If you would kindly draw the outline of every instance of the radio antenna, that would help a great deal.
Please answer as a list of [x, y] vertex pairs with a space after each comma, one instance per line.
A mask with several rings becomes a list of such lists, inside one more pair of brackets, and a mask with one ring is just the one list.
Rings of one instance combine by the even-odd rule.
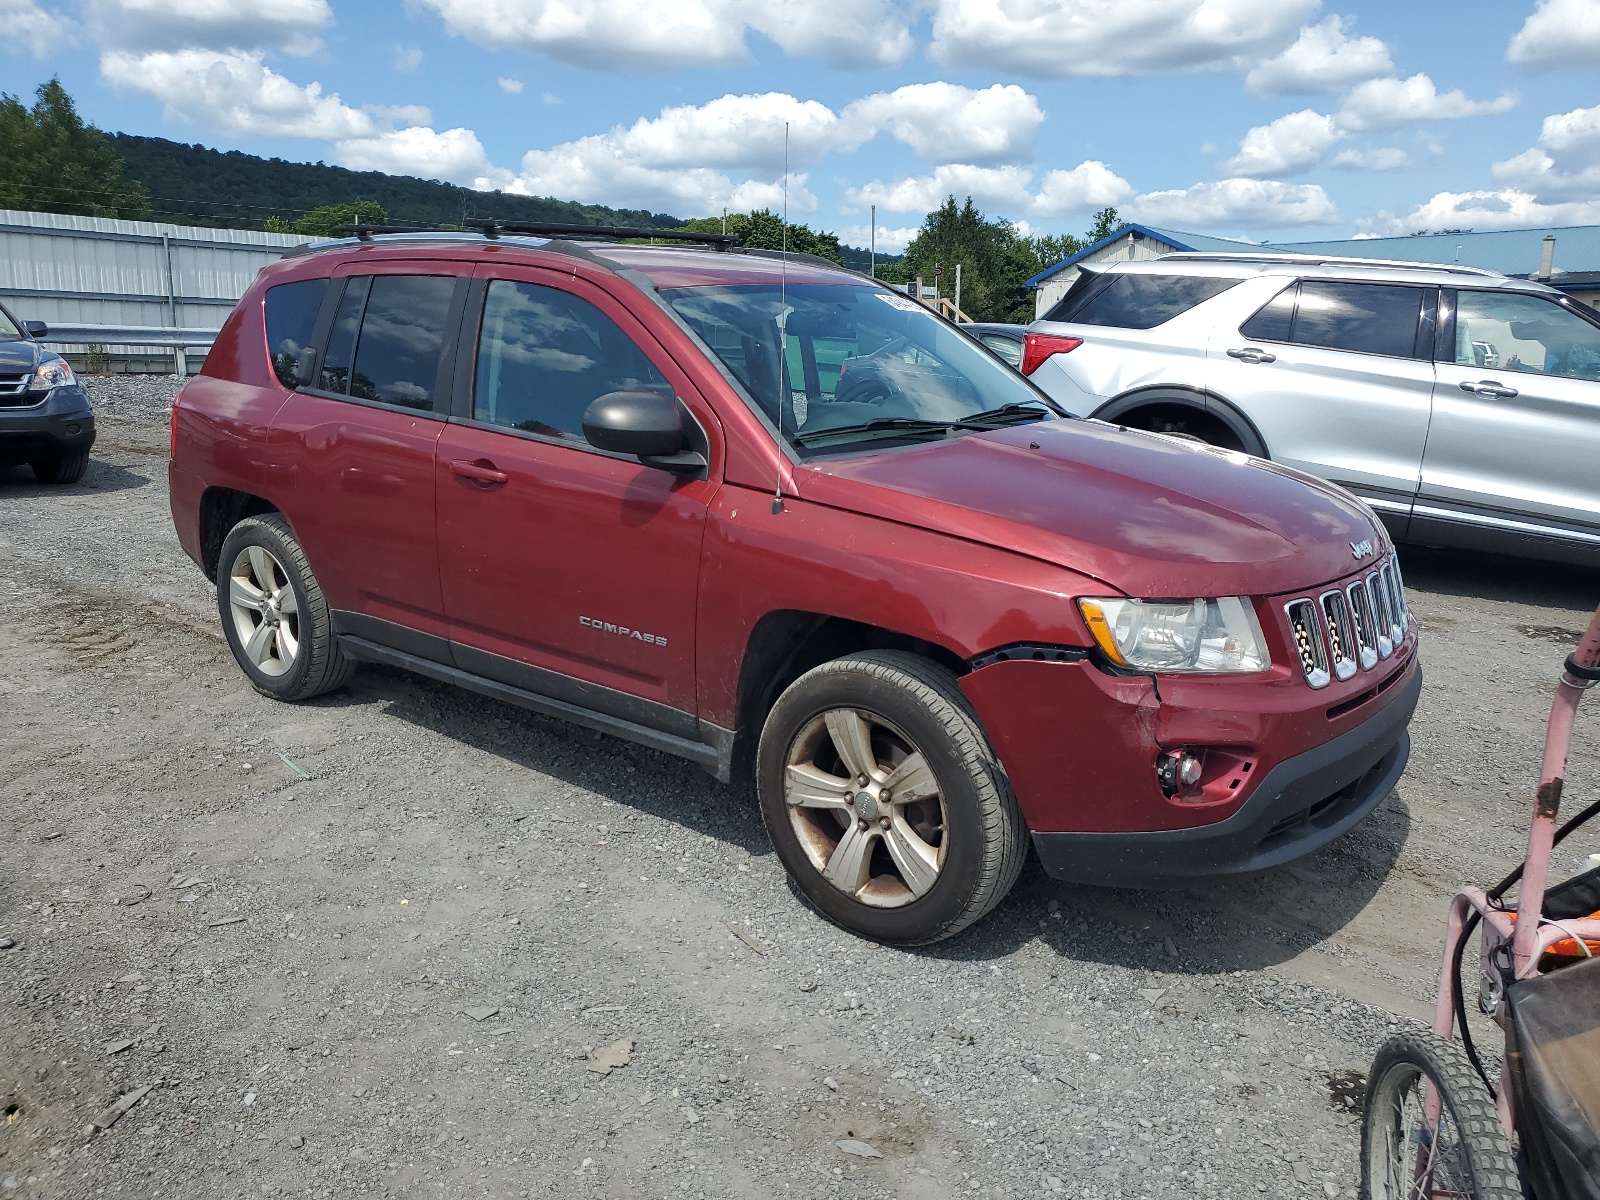
[[[788, 311], [786, 301], [787, 249], [787, 191], [789, 175], [789, 122], [784, 122], [784, 167], [782, 187], [782, 221], [780, 272], [780, 310], [778, 316], [779, 346], [778, 351], [778, 430], [781, 449], [783, 438], [783, 415], [786, 402], [792, 403], [792, 393], [789, 385], [787, 355], [787, 334], [786, 327]], [[785, 510], [781, 490], [781, 462], [775, 480], [775, 489], [771, 512], [776, 516]]]

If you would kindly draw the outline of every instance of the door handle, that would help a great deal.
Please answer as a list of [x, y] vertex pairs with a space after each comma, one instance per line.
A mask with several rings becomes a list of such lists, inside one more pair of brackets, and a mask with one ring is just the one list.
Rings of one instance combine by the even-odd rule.
[[508, 474], [495, 468], [486, 460], [473, 461], [467, 460], [453, 460], [449, 462], [450, 473], [485, 487], [502, 485], [509, 481]]
[[1240, 349], [1230, 349], [1226, 351], [1227, 355], [1243, 362], [1250, 363], [1270, 363], [1275, 361], [1276, 355], [1253, 347], [1247, 347]]
[[1461, 381], [1459, 385], [1463, 391], [1485, 398], [1500, 399], [1509, 399], [1514, 398], [1519, 394], [1517, 389], [1504, 386], [1493, 380], [1481, 380], [1475, 383], [1468, 381]]

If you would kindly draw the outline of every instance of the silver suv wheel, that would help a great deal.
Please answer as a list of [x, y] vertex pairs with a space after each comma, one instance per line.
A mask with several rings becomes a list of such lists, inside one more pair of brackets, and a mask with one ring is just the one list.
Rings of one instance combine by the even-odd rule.
[[292, 669], [300, 647], [298, 604], [286, 570], [271, 552], [259, 545], [249, 545], [239, 551], [228, 572], [228, 599], [229, 609], [243, 654], [265, 675], [278, 678]]
[[907, 735], [879, 715], [858, 709], [834, 709], [809, 721], [790, 744], [783, 793], [796, 838], [814, 867], [831, 885], [861, 903], [884, 908], [899, 907], [927, 893], [937, 880], [945, 858], [947, 825], [943, 795], [924, 756]]

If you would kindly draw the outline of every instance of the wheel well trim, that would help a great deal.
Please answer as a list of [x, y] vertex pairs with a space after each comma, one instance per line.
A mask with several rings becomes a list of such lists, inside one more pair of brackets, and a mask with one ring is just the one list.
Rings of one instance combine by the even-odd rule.
[[1194, 409], [1215, 417], [1229, 427], [1249, 449], [1252, 444], [1257, 448], [1248, 450], [1263, 458], [1271, 458], [1266, 441], [1253, 421], [1230, 401], [1206, 389], [1190, 385], [1150, 385], [1124, 393], [1108, 401], [1090, 414], [1092, 418], [1114, 423], [1120, 418], [1147, 405], [1159, 403], [1173, 404]]
[[229, 533], [241, 521], [251, 517], [275, 513], [288, 519], [281, 508], [269, 499], [251, 492], [222, 485], [215, 485], [204, 488], [198, 504], [199, 542], [201, 553], [201, 566], [208, 579], [215, 581], [218, 573], [221, 548]]

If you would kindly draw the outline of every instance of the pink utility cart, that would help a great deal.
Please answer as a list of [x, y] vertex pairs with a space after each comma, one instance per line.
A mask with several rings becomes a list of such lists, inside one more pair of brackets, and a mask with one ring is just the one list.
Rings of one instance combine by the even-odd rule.
[[[1553, 848], [1600, 811], [1599, 801], [1556, 828], [1574, 719], [1581, 697], [1600, 680], [1600, 613], [1598, 609], [1575, 652], [1567, 658], [1548, 723], [1544, 757], [1524, 864], [1490, 891], [1466, 887], [1452, 901], [1433, 1034], [1401, 1034], [1380, 1047], [1369, 1075], [1362, 1134], [1362, 1196], [1368, 1200], [1600, 1200], [1600, 866], [1549, 889], [1546, 884]], [[1476, 1005], [1505, 1031], [1504, 1056], [1494, 1079], [1472, 1041], [1461, 972], [1471, 934], [1482, 926]], [[1503, 898], [1520, 883], [1514, 905]]]

